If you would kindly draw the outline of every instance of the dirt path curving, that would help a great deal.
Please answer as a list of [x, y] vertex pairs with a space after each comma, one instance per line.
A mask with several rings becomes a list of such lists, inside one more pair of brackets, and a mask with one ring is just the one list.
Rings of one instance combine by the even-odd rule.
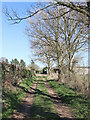
[[56, 112], [59, 114], [60, 118], [64, 118], [67, 119], [71, 118], [74, 119], [75, 117], [72, 112], [71, 110], [66, 104], [62, 103], [61, 99], [60, 98], [57, 93], [53, 90], [45, 79], [44, 77], [43, 79], [45, 84], [48, 92], [51, 97], [51, 99], [53, 102]]
[[31, 111], [31, 107], [33, 103], [34, 99], [34, 94], [35, 90], [32, 90], [36, 88], [37, 83], [38, 79], [36, 81], [32, 86], [33, 89], [31, 89], [26, 93], [26, 97], [24, 99], [21, 103], [21, 104], [18, 109], [14, 112], [11, 118], [13, 119], [13, 118], [18, 120], [19, 119], [25, 119], [26, 120], [30, 118], [29, 115], [30, 117]]

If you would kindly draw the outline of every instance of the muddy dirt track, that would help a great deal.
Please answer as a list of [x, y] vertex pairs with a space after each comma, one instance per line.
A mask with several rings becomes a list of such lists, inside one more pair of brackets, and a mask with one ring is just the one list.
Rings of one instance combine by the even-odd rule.
[[[60, 118], [59, 120], [78, 120], [80, 119], [76, 119], [71, 110], [71, 108], [70, 108], [65, 104], [62, 102], [60, 98], [54, 90], [53, 90], [45, 79], [45, 78], [42, 77], [43, 75], [40, 74], [40, 75], [37, 75], [37, 80], [36, 81], [32, 86], [30, 90], [29, 90], [27, 94], [26, 92], [26, 97], [24, 99], [21, 103], [21, 104], [18, 109], [14, 112], [11, 118], [11, 119], [15, 119], [20, 120], [18, 119], [32, 120], [30, 117], [32, 113], [32, 108], [31, 110], [34, 100], [34, 96], [37, 89], [36, 88], [36, 87], [38, 83], [38, 79], [39, 79], [38, 77], [41, 76], [43, 80], [44, 80], [44, 85], [45, 83], [48, 92], [48, 96], [49, 96], [54, 105], [54, 107], [57, 114], [58, 112], [58, 114]], [[45, 119], [41, 119], [39, 120], [43, 120]]]
[[17, 110], [16, 109], [15, 114], [14, 112], [11, 118], [18, 119], [25, 119], [23, 118], [28, 119], [29, 119], [31, 111], [31, 107], [33, 103], [34, 99], [34, 92], [36, 91], [32, 90], [35, 89], [37, 84], [38, 79], [37, 81], [36, 79], [36, 81], [32, 86], [32, 88], [34, 89], [30, 89], [28, 92], [27, 94], [26, 92], [26, 97], [24, 99], [21, 103], [21, 104]]

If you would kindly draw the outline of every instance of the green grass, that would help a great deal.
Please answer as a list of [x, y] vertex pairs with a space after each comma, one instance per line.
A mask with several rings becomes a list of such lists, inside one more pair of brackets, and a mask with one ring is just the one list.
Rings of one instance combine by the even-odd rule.
[[23, 79], [22, 82], [19, 87], [23, 88], [24, 90], [28, 91], [32, 85], [36, 80], [36, 76], [32, 76], [32, 79]]
[[88, 100], [85, 100], [83, 96], [79, 95], [76, 94], [75, 90], [74, 90], [67, 85], [66, 84], [57, 82], [53, 80], [47, 80], [48, 82], [51, 86], [61, 98], [64, 103], [68, 103], [66, 104], [72, 108], [72, 111], [77, 118], [87, 118], [88, 116], [88, 108], [89, 104]]
[[4, 106], [2, 110], [3, 114], [2, 117], [5, 118], [10, 118], [11, 115], [18, 106], [23, 98], [24, 98], [25, 94], [26, 93], [19, 89], [17, 90], [19, 91], [13, 92], [13, 93], [7, 90], [3, 89], [3, 102]]
[[51, 100], [48, 96], [48, 93], [45, 85], [42, 79], [40, 79], [40, 76], [38, 82], [36, 89], [36, 92], [34, 98], [34, 102], [32, 106], [32, 116], [30, 117], [35, 118], [40, 119], [38, 118], [42, 119], [42, 118], [46, 120], [51, 119], [49, 120], [53, 120], [57, 119], [58, 120], [59, 118], [59, 117], [54, 108], [53, 102]]
[[2, 95], [3, 99], [3, 102], [4, 106], [2, 110], [2, 117], [5, 118], [10, 118], [12, 114], [15, 110], [20, 104], [23, 98], [25, 97], [26, 93], [25, 91], [28, 91], [30, 89], [30, 85], [31, 87], [34, 82], [35, 82], [36, 78], [37, 77], [32, 77], [32, 79], [31, 80], [27, 79], [23, 79], [22, 83], [21, 83], [19, 87], [18, 85], [16, 91], [12, 92], [10, 92], [10, 91], [3, 88], [2, 92], [3, 96]]

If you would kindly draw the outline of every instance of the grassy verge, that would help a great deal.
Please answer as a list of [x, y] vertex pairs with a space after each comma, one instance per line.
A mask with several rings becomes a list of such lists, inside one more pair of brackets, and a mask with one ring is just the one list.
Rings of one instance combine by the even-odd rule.
[[38, 82], [36, 89], [36, 93], [34, 98], [34, 102], [32, 108], [32, 116], [30, 117], [34, 118], [39, 119], [49, 120], [47, 119], [53, 120], [57, 119], [58, 120], [59, 118], [58, 114], [56, 113], [54, 107], [53, 103], [49, 97], [48, 98], [48, 93], [45, 85], [42, 79], [40, 79], [40, 76]]
[[9, 90], [3, 89], [3, 104], [4, 106], [2, 110], [2, 117], [5, 118], [10, 118], [11, 115], [18, 106], [23, 98], [24, 98], [25, 94], [26, 93], [21, 90], [19, 89], [18, 88], [16, 92], [10, 92]]
[[66, 104], [72, 108], [72, 111], [77, 118], [87, 118], [88, 116], [88, 108], [89, 104], [88, 100], [85, 100], [83, 96], [79, 95], [77, 95], [75, 91], [71, 88], [65, 84], [56, 82], [57, 81], [51, 80], [47, 80], [48, 82], [51, 86], [61, 98], [63, 102], [68, 103]]
[[22, 88], [24, 91], [28, 91], [32, 85], [36, 80], [36, 76], [32, 76], [32, 79], [28, 80], [30, 79], [23, 79], [22, 82], [18, 87]]
[[3, 88], [2, 92], [3, 96], [2, 94], [3, 102], [2, 117], [5, 118], [10, 118], [12, 114], [15, 110], [20, 104], [22, 100], [25, 96], [26, 94], [25, 90], [29, 90], [30, 88], [30, 87], [36, 79], [35, 77], [31, 77], [33, 78], [31, 80], [27, 79], [23, 79], [22, 83], [21, 83], [19, 87], [18, 85], [15, 91], [14, 89], [14, 92], [9, 91], [11, 90], [7, 90]]

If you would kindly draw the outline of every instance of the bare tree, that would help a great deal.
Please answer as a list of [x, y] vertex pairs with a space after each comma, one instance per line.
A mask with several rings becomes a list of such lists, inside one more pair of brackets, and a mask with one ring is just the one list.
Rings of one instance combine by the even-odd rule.
[[[43, 55], [47, 58], [48, 68], [50, 68], [50, 59], [57, 61], [59, 66], [59, 74], [60, 75], [61, 70], [61, 58], [62, 58], [60, 54], [62, 54], [62, 50], [64, 49], [61, 49], [61, 45], [62, 47], [63, 45], [64, 44], [60, 45], [61, 43], [60, 44], [58, 37], [59, 39], [59, 32], [61, 31], [57, 30], [59, 25], [59, 21], [58, 19], [56, 20], [52, 20], [52, 22], [48, 20], [49, 21], [45, 21], [43, 18], [46, 14], [47, 13], [42, 13], [39, 20], [39, 18], [36, 18], [37, 22], [36, 20], [35, 22], [29, 21], [30, 25], [30, 28], [26, 30], [31, 33], [27, 34], [30, 35], [34, 38], [32, 38], [33, 47], [31, 48], [35, 48], [37, 52], [37, 49], [41, 50], [41, 55]], [[42, 20], [42, 21], [40, 20], [41, 18]], [[32, 31], [31, 29], [32, 27]], [[43, 54], [42, 52], [43, 50]], [[61, 77], [59, 76], [59, 78]]]
[[52, 74], [51, 73], [51, 70], [53, 65], [53, 61], [54, 62], [52, 57], [50, 56], [51, 52], [51, 50], [49, 46], [42, 46], [40, 43], [41, 46], [38, 51], [36, 48], [36, 45], [34, 44], [35, 42], [34, 40], [33, 45], [33, 49], [35, 54], [34, 55], [38, 57], [34, 60], [42, 61], [41, 62], [45, 64], [46, 64], [48, 71], [48, 75]]
[[[42, 30], [40, 33], [40, 30], [36, 28], [39, 27], [36, 22], [36, 24], [30, 22], [30, 24], [30, 26], [29, 26], [27, 26], [26, 33], [29, 37], [30, 35], [31, 40], [30, 38], [31, 48], [31, 50], [32, 48], [34, 53], [35, 59], [35, 60], [40, 61], [45, 64], [47, 65], [48, 70], [48, 74], [50, 74], [50, 71], [53, 64], [53, 58], [50, 56], [52, 52], [51, 53], [51, 48], [50, 45], [49, 47], [50, 43], [48, 44], [47, 40], [43, 38], [45, 37], [46, 39], [46, 35], [44, 36], [43, 37], [44, 33], [43, 34], [44, 30], [43, 29], [43, 33]], [[32, 29], [33, 30], [29, 30], [31, 29], [31, 27], [29, 27], [32, 26]], [[39, 35], [41, 34], [42, 36]], [[35, 32], [35, 34], [33, 33]], [[32, 39], [31, 37], [32, 35]], [[33, 31], [34, 29], [34, 32]]]
[[[68, 69], [69, 71], [73, 71], [73, 62], [75, 65], [75, 61], [74, 57], [76, 53], [77, 55], [79, 51], [80, 52], [82, 50], [86, 50], [86, 49], [88, 45], [88, 31], [87, 27], [82, 23], [81, 25], [78, 21], [71, 20], [67, 18], [67, 16], [64, 16], [63, 19], [63, 27], [61, 29], [63, 32], [62, 37], [66, 47], [66, 52], [68, 57], [67, 61], [68, 59]], [[68, 14], [68, 16], [72, 16], [74, 17], [74, 13], [72, 11], [72, 14]]]
[[[81, 48], [84, 48], [84, 50], [87, 43], [87, 30], [89, 29], [86, 29], [84, 24], [81, 24], [77, 21], [72, 20], [67, 18], [69, 15], [69, 14], [61, 18], [51, 19], [47, 19], [52, 16], [54, 17], [60, 14], [61, 12], [60, 10], [61, 8], [57, 6], [56, 6], [51, 9], [48, 9], [43, 12], [39, 15], [34, 18], [34, 21], [28, 20], [30, 26], [27, 26], [27, 33], [31, 38], [32, 36], [32, 48], [35, 49], [37, 50], [35, 51], [39, 51], [39, 56], [46, 55], [48, 54], [48, 57], [54, 59], [52, 60], [57, 61], [59, 70], [59, 78], [60, 80], [61, 69], [62, 71], [63, 64], [67, 63], [68, 65], [68, 70], [71, 71], [73, 70], [73, 64], [75, 60], [74, 59], [75, 54], [78, 53]], [[70, 15], [74, 17], [76, 15], [74, 12]], [[46, 16], [47, 20], [44, 19]], [[47, 48], [46, 50], [44, 49]]]
[[[90, 14], [90, 1], [82, 2], [83, 3], [79, 2], [72, 2], [69, 0], [66, 1], [68, 2], [64, 2], [61, 0], [53, 0], [53, 1], [44, 5], [43, 7], [43, 4], [41, 8], [41, 5], [39, 10], [38, 8], [33, 10], [35, 11], [33, 12], [29, 10], [28, 9], [28, 14], [24, 17], [20, 17], [15, 10], [12, 10], [12, 14], [10, 11], [9, 12], [7, 8], [4, 8], [4, 11], [3, 11], [6, 16], [8, 19], [8, 21], [10, 21], [14, 24], [20, 23], [21, 21], [32, 17], [48, 8], [50, 8], [54, 6], [63, 6], [65, 10], [66, 8], [67, 10], [68, 11], [63, 11], [62, 13], [57, 16], [49, 18], [50, 19], [55, 19], [59, 17], [61, 17], [67, 14], [67, 13], [71, 13], [73, 11], [77, 12], [79, 15], [80, 16], [79, 19], [76, 20], [80, 22], [86, 22], [84, 23], [89, 25], [90, 16], [89, 12]], [[71, 18], [69, 17], [70, 19], [74, 19], [71, 17]], [[67, 9], [68, 8], [70, 9]], [[85, 19], [82, 19], [83, 18]]]

